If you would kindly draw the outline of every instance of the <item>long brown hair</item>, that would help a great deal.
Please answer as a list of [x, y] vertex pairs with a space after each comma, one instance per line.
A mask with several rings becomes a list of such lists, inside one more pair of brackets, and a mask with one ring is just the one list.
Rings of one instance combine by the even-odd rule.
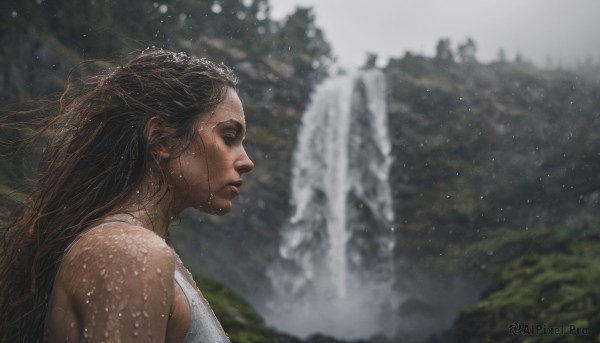
[[[177, 53], [161, 50], [149, 50], [139, 54], [127, 63], [107, 72], [82, 78], [69, 76], [67, 88], [57, 101], [38, 110], [36, 134], [34, 138], [48, 137], [39, 172], [26, 203], [11, 215], [7, 229], [2, 233], [0, 251], [0, 338], [1, 342], [42, 342], [46, 310], [56, 273], [65, 249], [88, 227], [122, 206], [133, 193], [141, 187], [149, 168], [158, 168], [158, 161], [150, 151], [170, 138], [191, 139], [200, 115], [212, 111], [224, 98], [228, 87], [234, 87], [236, 81], [231, 71], [223, 65]], [[148, 138], [144, 131], [151, 117], [158, 117], [170, 129]], [[156, 190], [164, 189], [159, 178]]]

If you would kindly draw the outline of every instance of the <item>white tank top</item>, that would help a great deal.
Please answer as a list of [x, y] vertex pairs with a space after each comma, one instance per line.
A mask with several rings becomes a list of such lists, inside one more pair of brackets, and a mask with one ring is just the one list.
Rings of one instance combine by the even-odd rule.
[[190, 321], [189, 328], [184, 343], [231, 343], [225, 333], [210, 307], [206, 306], [196, 286], [189, 283], [189, 282], [180, 271], [176, 269], [174, 274], [175, 280], [184, 293], [188, 301], [190, 308]]

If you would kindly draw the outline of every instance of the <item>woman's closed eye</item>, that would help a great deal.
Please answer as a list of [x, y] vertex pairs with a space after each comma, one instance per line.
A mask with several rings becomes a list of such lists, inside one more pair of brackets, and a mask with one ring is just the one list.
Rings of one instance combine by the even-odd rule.
[[242, 124], [235, 120], [229, 120], [218, 124], [220, 135], [226, 145], [231, 146], [237, 143], [237, 141], [243, 141], [243, 136], [244, 130]]
[[238, 136], [237, 133], [230, 132], [232, 133], [226, 133], [222, 135], [222, 138], [225, 143], [229, 146], [233, 145], [235, 142]]

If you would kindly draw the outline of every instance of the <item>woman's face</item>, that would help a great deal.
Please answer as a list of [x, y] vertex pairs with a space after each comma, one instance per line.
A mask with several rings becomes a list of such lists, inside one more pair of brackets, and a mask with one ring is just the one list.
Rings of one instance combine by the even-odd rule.
[[242, 174], [251, 171], [254, 167], [243, 146], [246, 129], [245, 118], [241, 102], [237, 94], [233, 89], [229, 89], [224, 100], [216, 107], [214, 111], [203, 116], [198, 124], [195, 135], [180, 156], [169, 161], [168, 168], [168, 178], [173, 190], [175, 210], [178, 212], [186, 208], [191, 207], [213, 214], [223, 215], [231, 209], [233, 198], [239, 194], [242, 183]]

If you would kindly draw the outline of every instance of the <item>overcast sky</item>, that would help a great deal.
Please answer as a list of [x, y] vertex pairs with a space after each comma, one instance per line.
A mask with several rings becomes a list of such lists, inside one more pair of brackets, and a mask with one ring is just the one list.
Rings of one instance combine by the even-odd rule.
[[484, 62], [496, 59], [499, 49], [503, 48], [510, 60], [519, 52], [524, 58], [544, 67], [550, 57], [555, 65], [560, 62], [563, 67], [591, 56], [595, 62], [600, 62], [600, 0], [271, 0], [271, 18], [282, 19], [297, 6], [312, 7], [316, 16], [317, 25], [323, 29], [341, 66], [356, 67], [364, 64], [366, 52], [379, 53], [379, 65], [386, 64], [389, 57], [402, 57], [406, 50], [432, 56], [439, 38], [450, 38], [454, 48], [471, 36], [478, 45], [477, 59]]

